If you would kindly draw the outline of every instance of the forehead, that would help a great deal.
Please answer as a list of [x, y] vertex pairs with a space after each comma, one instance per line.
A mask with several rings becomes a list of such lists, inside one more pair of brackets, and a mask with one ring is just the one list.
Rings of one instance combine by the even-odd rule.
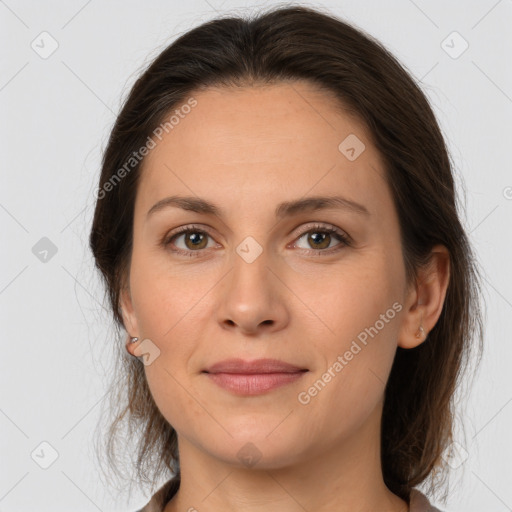
[[[385, 186], [383, 166], [379, 155], [370, 140], [366, 126], [355, 117], [344, 112], [341, 105], [332, 94], [327, 93], [306, 82], [291, 82], [270, 85], [232, 88], [211, 88], [190, 94], [196, 102], [195, 106], [180, 116], [178, 121], [157, 143], [144, 160], [137, 201], [147, 210], [152, 204], [165, 196], [179, 193], [204, 197], [215, 196], [216, 202], [228, 204], [238, 201], [241, 205], [258, 204], [303, 196], [310, 191], [316, 194], [342, 192], [350, 199], [357, 200], [374, 196], [369, 209], [374, 210]], [[346, 140], [356, 142], [358, 152], [365, 148], [354, 161], [346, 157]], [[380, 199], [383, 203], [390, 200], [389, 195]], [[177, 104], [172, 111], [181, 109]]]

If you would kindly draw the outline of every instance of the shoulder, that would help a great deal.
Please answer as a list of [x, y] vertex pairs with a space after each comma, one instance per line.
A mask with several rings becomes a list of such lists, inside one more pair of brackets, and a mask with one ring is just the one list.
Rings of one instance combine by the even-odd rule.
[[136, 511], [137, 512], [162, 512], [165, 506], [171, 499], [176, 493], [179, 487], [180, 483], [180, 476], [175, 476], [162, 485], [143, 508]]
[[412, 490], [411, 488], [409, 507], [410, 505], [410, 512], [444, 512], [439, 509], [433, 506], [430, 502], [426, 495], [414, 487]]

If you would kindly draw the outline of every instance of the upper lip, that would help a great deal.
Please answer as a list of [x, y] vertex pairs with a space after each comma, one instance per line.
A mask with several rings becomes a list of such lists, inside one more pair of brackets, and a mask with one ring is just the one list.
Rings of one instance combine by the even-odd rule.
[[238, 358], [234, 359], [229, 359], [215, 363], [204, 370], [206, 373], [221, 373], [244, 374], [286, 373], [295, 373], [301, 371], [306, 371], [308, 370], [276, 359], [260, 359], [248, 361]]

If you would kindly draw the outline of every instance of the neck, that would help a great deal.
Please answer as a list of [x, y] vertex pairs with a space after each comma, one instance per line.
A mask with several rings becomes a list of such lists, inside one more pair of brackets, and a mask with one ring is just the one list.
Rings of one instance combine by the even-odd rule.
[[380, 452], [380, 426], [381, 408], [377, 407], [370, 418], [350, 435], [341, 440], [337, 439], [326, 448], [311, 447], [309, 455], [302, 453], [299, 459], [285, 466], [269, 463], [263, 465], [257, 464], [250, 468], [214, 457], [179, 436], [181, 484], [178, 492], [165, 508], [165, 512], [190, 511], [210, 512], [221, 510], [228, 512], [295, 512], [307, 510], [318, 512], [361, 512], [365, 511], [394, 512], [407, 512], [409, 508], [407, 503], [389, 490], [384, 483], [381, 469]]

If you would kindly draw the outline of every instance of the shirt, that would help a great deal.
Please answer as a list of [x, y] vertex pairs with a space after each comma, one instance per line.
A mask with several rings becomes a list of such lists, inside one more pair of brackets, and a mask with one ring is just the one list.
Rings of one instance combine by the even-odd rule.
[[[136, 512], [162, 512], [167, 504], [176, 493], [179, 487], [180, 482], [179, 478], [174, 477], [169, 480], [162, 486], [158, 490], [144, 507]], [[443, 512], [431, 505], [427, 497], [422, 492], [415, 488], [412, 488], [410, 495], [409, 512]]]

